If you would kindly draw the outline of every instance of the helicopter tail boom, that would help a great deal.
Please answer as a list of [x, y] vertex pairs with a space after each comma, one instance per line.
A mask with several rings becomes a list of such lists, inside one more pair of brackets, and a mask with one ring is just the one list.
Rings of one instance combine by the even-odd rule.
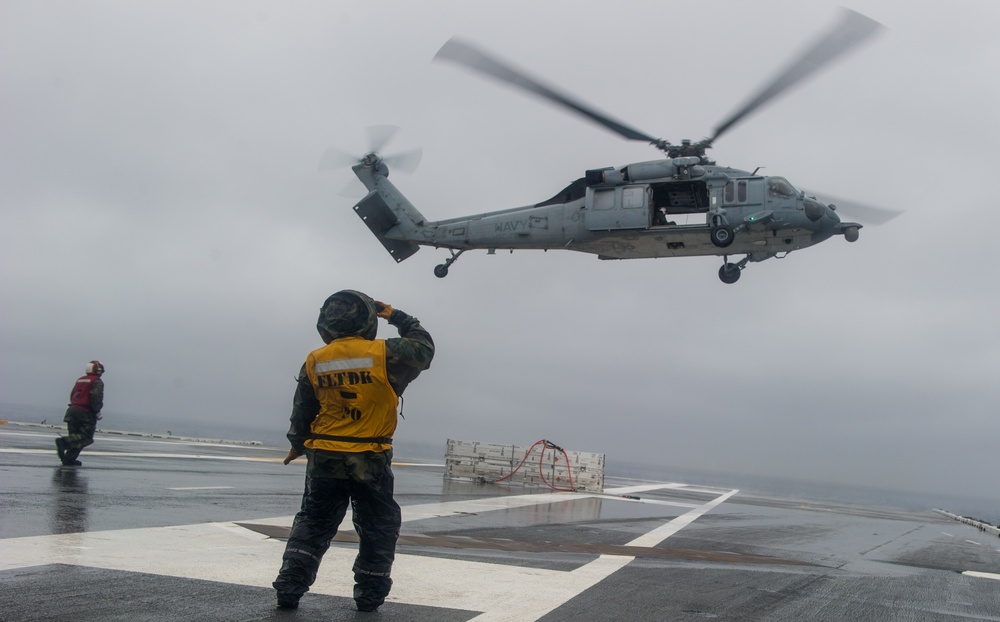
[[419, 250], [419, 246], [411, 240], [416, 231], [424, 225], [425, 220], [423, 216], [395, 186], [387, 180], [388, 169], [379, 157], [367, 157], [352, 169], [369, 190], [368, 194], [354, 206], [354, 210], [397, 263], [411, 256]]

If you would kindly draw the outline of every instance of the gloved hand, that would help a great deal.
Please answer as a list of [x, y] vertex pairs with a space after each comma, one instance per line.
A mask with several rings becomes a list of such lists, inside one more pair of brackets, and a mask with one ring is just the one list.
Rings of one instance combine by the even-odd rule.
[[388, 320], [394, 310], [392, 306], [380, 301], [374, 301], [378, 316], [384, 319]]
[[286, 465], [300, 456], [301, 454], [292, 448], [284, 459], [282, 464]]

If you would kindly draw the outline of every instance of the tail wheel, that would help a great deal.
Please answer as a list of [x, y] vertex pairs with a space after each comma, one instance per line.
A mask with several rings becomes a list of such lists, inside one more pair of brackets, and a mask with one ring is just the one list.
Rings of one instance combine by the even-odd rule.
[[457, 251], [453, 249], [450, 249], [451, 256], [442, 264], [437, 265], [434, 269], [434, 273], [436, 277], [443, 278], [447, 276], [450, 267], [466, 249], [462, 249]]
[[727, 262], [721, 266], [718, 274], [721, 281], [727, 284], [733, 284], [737, 282], [741, 275], [741, 270], [738, 265]]

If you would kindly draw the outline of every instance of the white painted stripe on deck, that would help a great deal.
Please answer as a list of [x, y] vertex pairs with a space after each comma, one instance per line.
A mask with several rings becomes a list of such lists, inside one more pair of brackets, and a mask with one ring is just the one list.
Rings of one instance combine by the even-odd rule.
[[595, 495], [584, 493], [555, 492], [551, 493], [490, 497], [456, 501], [402, 506], [403, 521], [408, 522], [430, 518], [450, 516], [457, 514], [477, 514], [494, 511], [505, 510], [562, 502], [569, 502], [580, 499], [590, 498]]
[[693, 508], [700, 507], [701, 504], [685, 502], [643, 498], [634, 499], [616, 495], [609, 495], [597, 493], [593, 493], [592, 496], [599, 498], [630, 503], [642, 504], [661, 505], [665, 506]]
[[231, 486], [201, 486], [199, 487], [170, 487], [166, 489], [176, 491], [201, 490], [208, 490], [231, 489], [235, 488]]
[[630, 546], [653, 547], [679, 531], [710, 510], [727, 500], [739, 491], [734, 489], [699, 507], [690, 511], [683, 515], [676, 518], [656, 529], [635, 539], [626, 545]]
[[975, 571], [966, 571], [961, 574], [968, 576], [990, 579], [995, 580], [1000, 580], [1000, 574], [990, 573]]
[[[97, 456], [106, 457], [126, 457], [168, 459], [188, 459], [211, 460], [269, 462], [281, 462], [283, 458], [277, 457], [272, 458], [248, 456], [230, 456], [203, 454], [166, 453], [148, 452], [111, 452], [87, 449], [80, 455], [84, 461], [89, 457]], [[13, 453], [47, 455], [55, 455], [55, 451], [9, 448], [0, 448], [0, 453]], [[303, 466], [306, 461], [302, 461]]]
[[[239, 441], [224, 443], [201, 440], [186, 440], [179, 438], [168, 440], [157, 440], [142, 437], [102, 434], [98, 432], [99, 436], [96, 437], [96, 442], [123, 442], [146, 443], [192, 446], [207, 446], [219, 448], [238, 450], [244, 450], [251, 446]], [[61, 434], [55, 433], [0, 432], [0, 436], [24, 436], [48, 438], [54, 439]], [[272, 448], [260, 445], [251, 445], [257, 451], [272, 451], [287, 453], [287, 449]], [[41, 450], [20, 450], [27, 453], [48, 453]]]
[[604, 489], [605, 494], [635, 494], [652, 491], [668, 489], [669, 490], [677, 490], [685, 492], [696, 492], [717, 495], [725, 493], [727, 489], [713, 489], [676, 483], [668, 483], [664, 484], [647, 484]]
[[[403, 506], [402, 510], [404, 522], [460, 514], [478, 514], [491, 511], [508, 510], [551, 503], [568, 502], [595, 498], [610, 501], [635, 502], [637, 500], [621, 499], [606, 494], [555, 492], [524, 495], [494, 497], [448, 502]], [[705, 506], [689, 503], [642, 499], [638, 502], [669, 506], [692, 508], [701, 508]]]
[[[134, 457], [168, 459], [191, 459], [263, 462], [282, 462], [286, 450], [281, 450], [282, 457], [244, 456], [229, 456], [202, 454], [139, 452], [113, 452], [87, 449], [80, 455], [84, 460], [89, 456], [116, 457]], [[55, 451], [15, 448], [0, 448], [0, 453], [12, 453], [42, 455], [55, 455]], [[394, 462], [392, 467], [429, 467], [444, 468], [444, 464], [404, 462]], [[307, 460], [301, 459], [291, 464], [305, 465]], [[205, 445], [215, 447], [223, 447], [220, 445], [201, 443]], [[225, 447], [235, 449], [247, 449], [244, 447]], [[200, 443], [183, 443], [197, 446]], [[254, 447], [254, 451], [258, 451], [262, 448]], [[138, 442], [158, 442], [156, 441], [134, 441]]]

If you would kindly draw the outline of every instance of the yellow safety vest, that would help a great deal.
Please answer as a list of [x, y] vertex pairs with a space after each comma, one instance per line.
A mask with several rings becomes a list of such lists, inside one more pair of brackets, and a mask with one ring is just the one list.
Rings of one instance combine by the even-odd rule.
[[319, 413], [311, 425], [312, 437], [305, 441], [305, 446], [312, 449], [343, 452], [385, 451], [391, 448], [391, 439], [397, 424], [397, 396], [388, 380], [386, 369], [385, 340], [367, 340], [361, 337], [347, 337], [338, 339], [308, 355], [306, 362], [306, 371], [320, 405]]

